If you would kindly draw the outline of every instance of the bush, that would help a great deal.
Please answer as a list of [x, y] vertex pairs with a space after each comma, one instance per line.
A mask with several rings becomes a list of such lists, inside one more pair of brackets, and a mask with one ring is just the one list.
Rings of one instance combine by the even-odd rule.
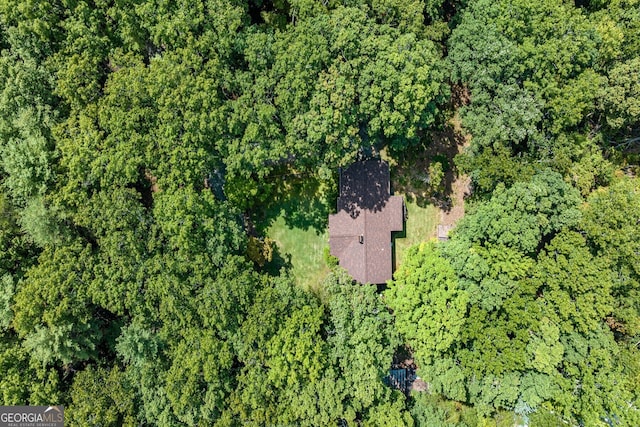
[[330, 251], [330, 247], [326, 246], [323, 250], [323, 257], [325, 262], [329, 268], [333, 268], [339, 264], [339, 259], [331, 254]]
[[262, 267], [267, 263], [271, 261], [273, 257], [273, 247], [274, 243], [271, 239], [267, 238], [257, 238], [250, 235], [247, 247], [247, 255], [250, 260], [260, 267]]

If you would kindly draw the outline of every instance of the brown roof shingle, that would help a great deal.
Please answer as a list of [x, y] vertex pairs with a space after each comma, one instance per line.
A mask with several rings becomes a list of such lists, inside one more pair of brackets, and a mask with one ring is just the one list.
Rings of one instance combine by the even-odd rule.
[[391, 231], [403, 231], [404, 217], [404, 202], [401, 196], [390, 196], [389, 168], [386, 162], [375, 160], [354, 163], [340, 174], [340, 195], [337, 202], [338, 212], [329, 216], [329, 239], [331, 254], [339, 258], [341, 266], [345, 268], [357, 282], [381, 284], [392, 278], [392, 252]]

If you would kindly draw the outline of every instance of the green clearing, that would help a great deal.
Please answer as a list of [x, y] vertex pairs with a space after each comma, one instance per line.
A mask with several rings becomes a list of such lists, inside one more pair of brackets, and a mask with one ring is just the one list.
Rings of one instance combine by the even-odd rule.
[[320, 290], [320, 286], [329, 271], [323, 256], [324, 248], [328, 246], [328, 234], [327, 225], [330, 206], [335, 204], [336, 196], [330, 185], [323, 184], [312, 178], [287, 182], [274, 196], [267, 207], [256, 219], [256, 224], [261, 235], [267, 236], [276, 242], [277, 246], [273, 261], [266, 267], [272, 274], [276, 274], [283, 267], [288, 268], [300, 287], [316, 292]]
[[419, 206], [416, 202], [405, 196], [405, 201], [408, 212], [408, 218], [405, 224], [405, 230], [402, 235], [398, 234], [395, 240], [395, 265], [396, 269], [401, 265], [404, 255], [408, 248], [414, 245], [428, 240], [435, 237], [440, 217], [440, 210], [436, 207], [432, 205]]
[[290, 264], [292, 274], [299, 286], [314, 291], [318, 291], [323, 280], [330, 271], [323, 258], [323, 248], [328, 245], [328, 235], [326, 231], [319, 234], [314, 228], [303, 229], [287, 225], [284, 215], [280, 214], [267, 230], [267, 235], [277, 243], [279, 254], [285, 264]]
[[[328, 236], [327, 223], [329, 212], [328, 203], [335, 203], [335, 195], [312, 179], [287, 186], [271, 202], [270, 206], [257, 218], [256, 224], [261, 233], [275, 241], [277, 245], [273, 260], [267, 267], [274, 275], [281, 267], [288, 267], [299, 286], [316, 292], [321, 290], [321, 284], [329, 271], [323, 256], [324, 248], [328, 246]], [[395, 233], [395, 264], [396, 268], [400, 265], [407, 250], [412, 245], [435, 238], [441, 211], [433, 205], [414, 200], [412, 194], [406, 195], [399, 192], [395, 194], [405, 196], [408, 213], [404, 233]]]

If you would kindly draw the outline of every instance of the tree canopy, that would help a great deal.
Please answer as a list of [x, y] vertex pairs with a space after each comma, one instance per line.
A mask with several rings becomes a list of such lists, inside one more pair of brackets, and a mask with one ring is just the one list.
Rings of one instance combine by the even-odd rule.
[[[196, 0], [0, 0], [0, 403], [7, 405], [65, 404], [69, 425], [341, 425], [552, 425], [639, 425], [637, 386], [640, 381], [640, 167], [640, 2], [636, 0], [492, 0]], [[318, 287], [303, 282], [269, 231], [274, 211], [282, 212], [288, 226], [304, 224], [321, 234], [335, 203], [339, 168], [358, 160], [382, 157], [401, 169], [415, 160], [431, 162], [419, 171], [447, 198], [453, 174], [469, 174], [472, 183], [465, 214], [446, 243], [424, 241], [407, 252], [389, 284], [358, 284], [335, 263], [323, 268]], [[404, 394], [384, 382], [392, 366], [416, 368], [427, 390]]]

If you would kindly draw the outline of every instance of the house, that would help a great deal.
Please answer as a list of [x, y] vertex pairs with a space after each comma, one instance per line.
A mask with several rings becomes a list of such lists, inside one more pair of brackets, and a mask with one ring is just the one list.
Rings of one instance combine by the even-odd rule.
[[406, 394], [408, 391], [410, 385], [410, 381], [407, 377], [407, 369], [391, 369], [388, 376], [384, 378], [384, 382], [389, 386], [393, 388], [401, 391]]
[[337, 213], [329, 216], [329, 241], [331, 254], [339, 259], [340, 265], [347, 270], [356, 281], [361, 283], [382, 284], [391, 279], [393, 270], [392, 232], [403, 231], [405, 216], [405, 207], [403, 197], [390, 195], [390, 176], [388, 163], [378, 160], [367, 160], [354, 163], [346, 169], [340, 171], [340, 191], [337, 203]]

